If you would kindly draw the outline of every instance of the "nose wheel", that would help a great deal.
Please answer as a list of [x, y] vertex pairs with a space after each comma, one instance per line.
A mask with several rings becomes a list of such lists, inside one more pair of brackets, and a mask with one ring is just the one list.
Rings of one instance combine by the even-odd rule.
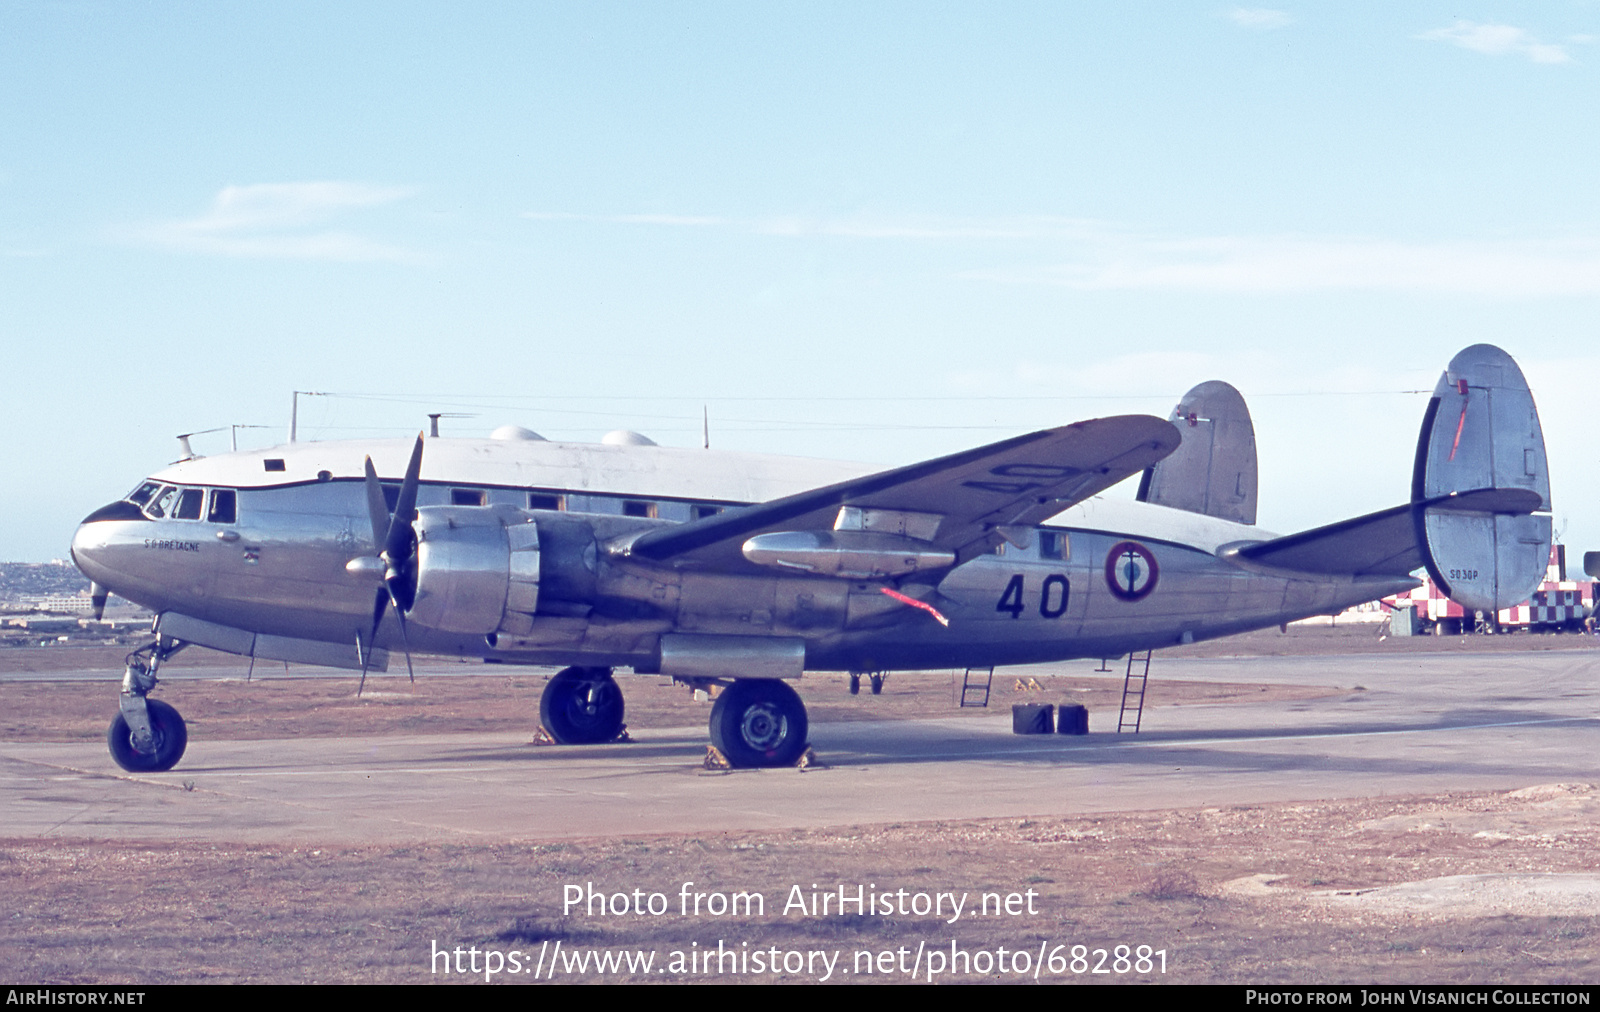
[[742, 679], [735, 681], [718, 696], [710, 715], [710, 735], [713, 745], [737, 768], [788, 766], [797, 762], [806, 748], [809, 728], [805, 707], [797, 693], [785, 681]]
[[557, 673], [545, 687], [540, 704], [540, 716], [543, 726], [559, 744], [594, 744], [614, 741], [622, 734], [625, 709], [623, 696], [609, 668], [569, 667]]
[[114, 761], [123, 769], [130, 772], [163, 772], [172, 769], [180, 760], [186, 748], [187, 738], [186, 725], [175, 708], [161, 700], [144, 700], [150, 734], [142, 742], [131, 728], [129, 722], [120, 712], [107, 731], [107, 744]]

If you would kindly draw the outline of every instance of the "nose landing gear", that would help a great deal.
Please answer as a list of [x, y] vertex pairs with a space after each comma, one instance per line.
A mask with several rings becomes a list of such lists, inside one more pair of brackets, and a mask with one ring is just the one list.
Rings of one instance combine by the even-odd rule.
[[161, 662], [179, 651], [185, 644], [179, 642], [166, 646], [160, 640], [129, 654], [119, 699], [119, 712], [107, 731], [107, 744], [113, 759], [122, 768], [130, 772], [162, 772], [172, 769], [181, 759], [187, 744], [186, 725], [175, 708], [164, 702], [146, 698], [158, 681], [156, 674]]

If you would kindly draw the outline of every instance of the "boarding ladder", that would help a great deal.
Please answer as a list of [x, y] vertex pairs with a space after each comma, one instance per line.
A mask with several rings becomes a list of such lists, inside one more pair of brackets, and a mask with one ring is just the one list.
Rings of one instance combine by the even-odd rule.
[[959, 707], [987, 707], [991, 690], [994, 670], [992, 666], [987, 668], [966, 668], [963, 673], [960, 697], [958, 703]]
[[1137, 652], [1128, 655], [1121, 709], [1117, 731], [1131, 730], [1134, 734], [1139, 732], [1152, 654], [1152, 650], [1146, 650], [1142, 658], [1142, 668], [1136, 672], [1135, 667], [1141, 660]]

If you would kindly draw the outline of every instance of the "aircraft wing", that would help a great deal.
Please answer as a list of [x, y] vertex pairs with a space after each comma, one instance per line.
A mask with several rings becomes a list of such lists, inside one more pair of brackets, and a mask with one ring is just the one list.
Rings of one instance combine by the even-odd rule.
[[868, 515], [864, 523], [930, 543], [931, 547], [955, 553], [957, 563], [985, 553], [1001, 538], [1023, 536], [1010, 528], [1029, 528], [1161, 460], [1178, 446], [1181, 436], [1170, 422], [1151, 416], [1133, 415], [1091, 420], [1028, 434], [947, 456], [847, 481], [678, 526], [646, 532], [623, 550], [632, 558], [675, 565], [712, 568], [746, 568], [741, 548], [745, 540], [762, 533], [831, 531], [839, 525], [842, 508], [853, 507]]

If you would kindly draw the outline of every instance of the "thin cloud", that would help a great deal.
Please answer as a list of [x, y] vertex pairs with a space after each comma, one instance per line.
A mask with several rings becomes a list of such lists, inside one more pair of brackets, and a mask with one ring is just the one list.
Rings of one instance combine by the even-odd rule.
[[726, 229], [756, 235], [787, 237], [828, 237], [919, 240], [1028, 239], [1057, 237], [1083, 232], [1090, 224], [1076, 219], [1044, 217], [986, 220], [913, 219], [896, 221], [879, 218], [822, 218], [793, 215], [746, 218], [669, 214], [589, 214], [543, 211], [523, 213], [522, 217], [539, 221], [563, 221], [603, 224]]
[[1043, 284], [1082, 290], [1153, 290], [1258, 294], [1346, 290], [1468, 294], [1496, 297], [1531, 297], [1600, 294], [1600, 242], [1468, 242], [1421, 244], [1380, 239], [1303, 237], [1215, 237], [1191, 239], [1109, 237], [1085, 247], [1069, 262], [1040, 267], [966, 272], [969, 279], [1019, 284]]
[[1287, 13], [1279, 10], [1262, 8], [1234, 8], [1225, 14], [1227, 18], [1240, 27], [1256, 30], [1271, 30], [1286, 27], [1295, 20]]
[[1418, 38], [1430, 41], [1442, 41], [1485, 55], [1522, 55], [1534, 63], [1557, 64], [1572, 62], [1573, 58], [1564, 45], [1540, 42], [1525, 30], [1509, 25], [1458, 21], [1452, 26], [1423, 33]]
[[297, 183], [230, 185], [218, 192], [206, 214], [190, 219], [157, 223], [130, 231], [131, 238], [171, 249], [235, 257], [322, 260], [354, 262], [382, 261], [412, 263], [421, 259], [417, 253], [330, 226], [333, 220], [354, 211], [392, 203], [415, 193], [411, 188], [370, 186], [356, 183], [326, 181]]

